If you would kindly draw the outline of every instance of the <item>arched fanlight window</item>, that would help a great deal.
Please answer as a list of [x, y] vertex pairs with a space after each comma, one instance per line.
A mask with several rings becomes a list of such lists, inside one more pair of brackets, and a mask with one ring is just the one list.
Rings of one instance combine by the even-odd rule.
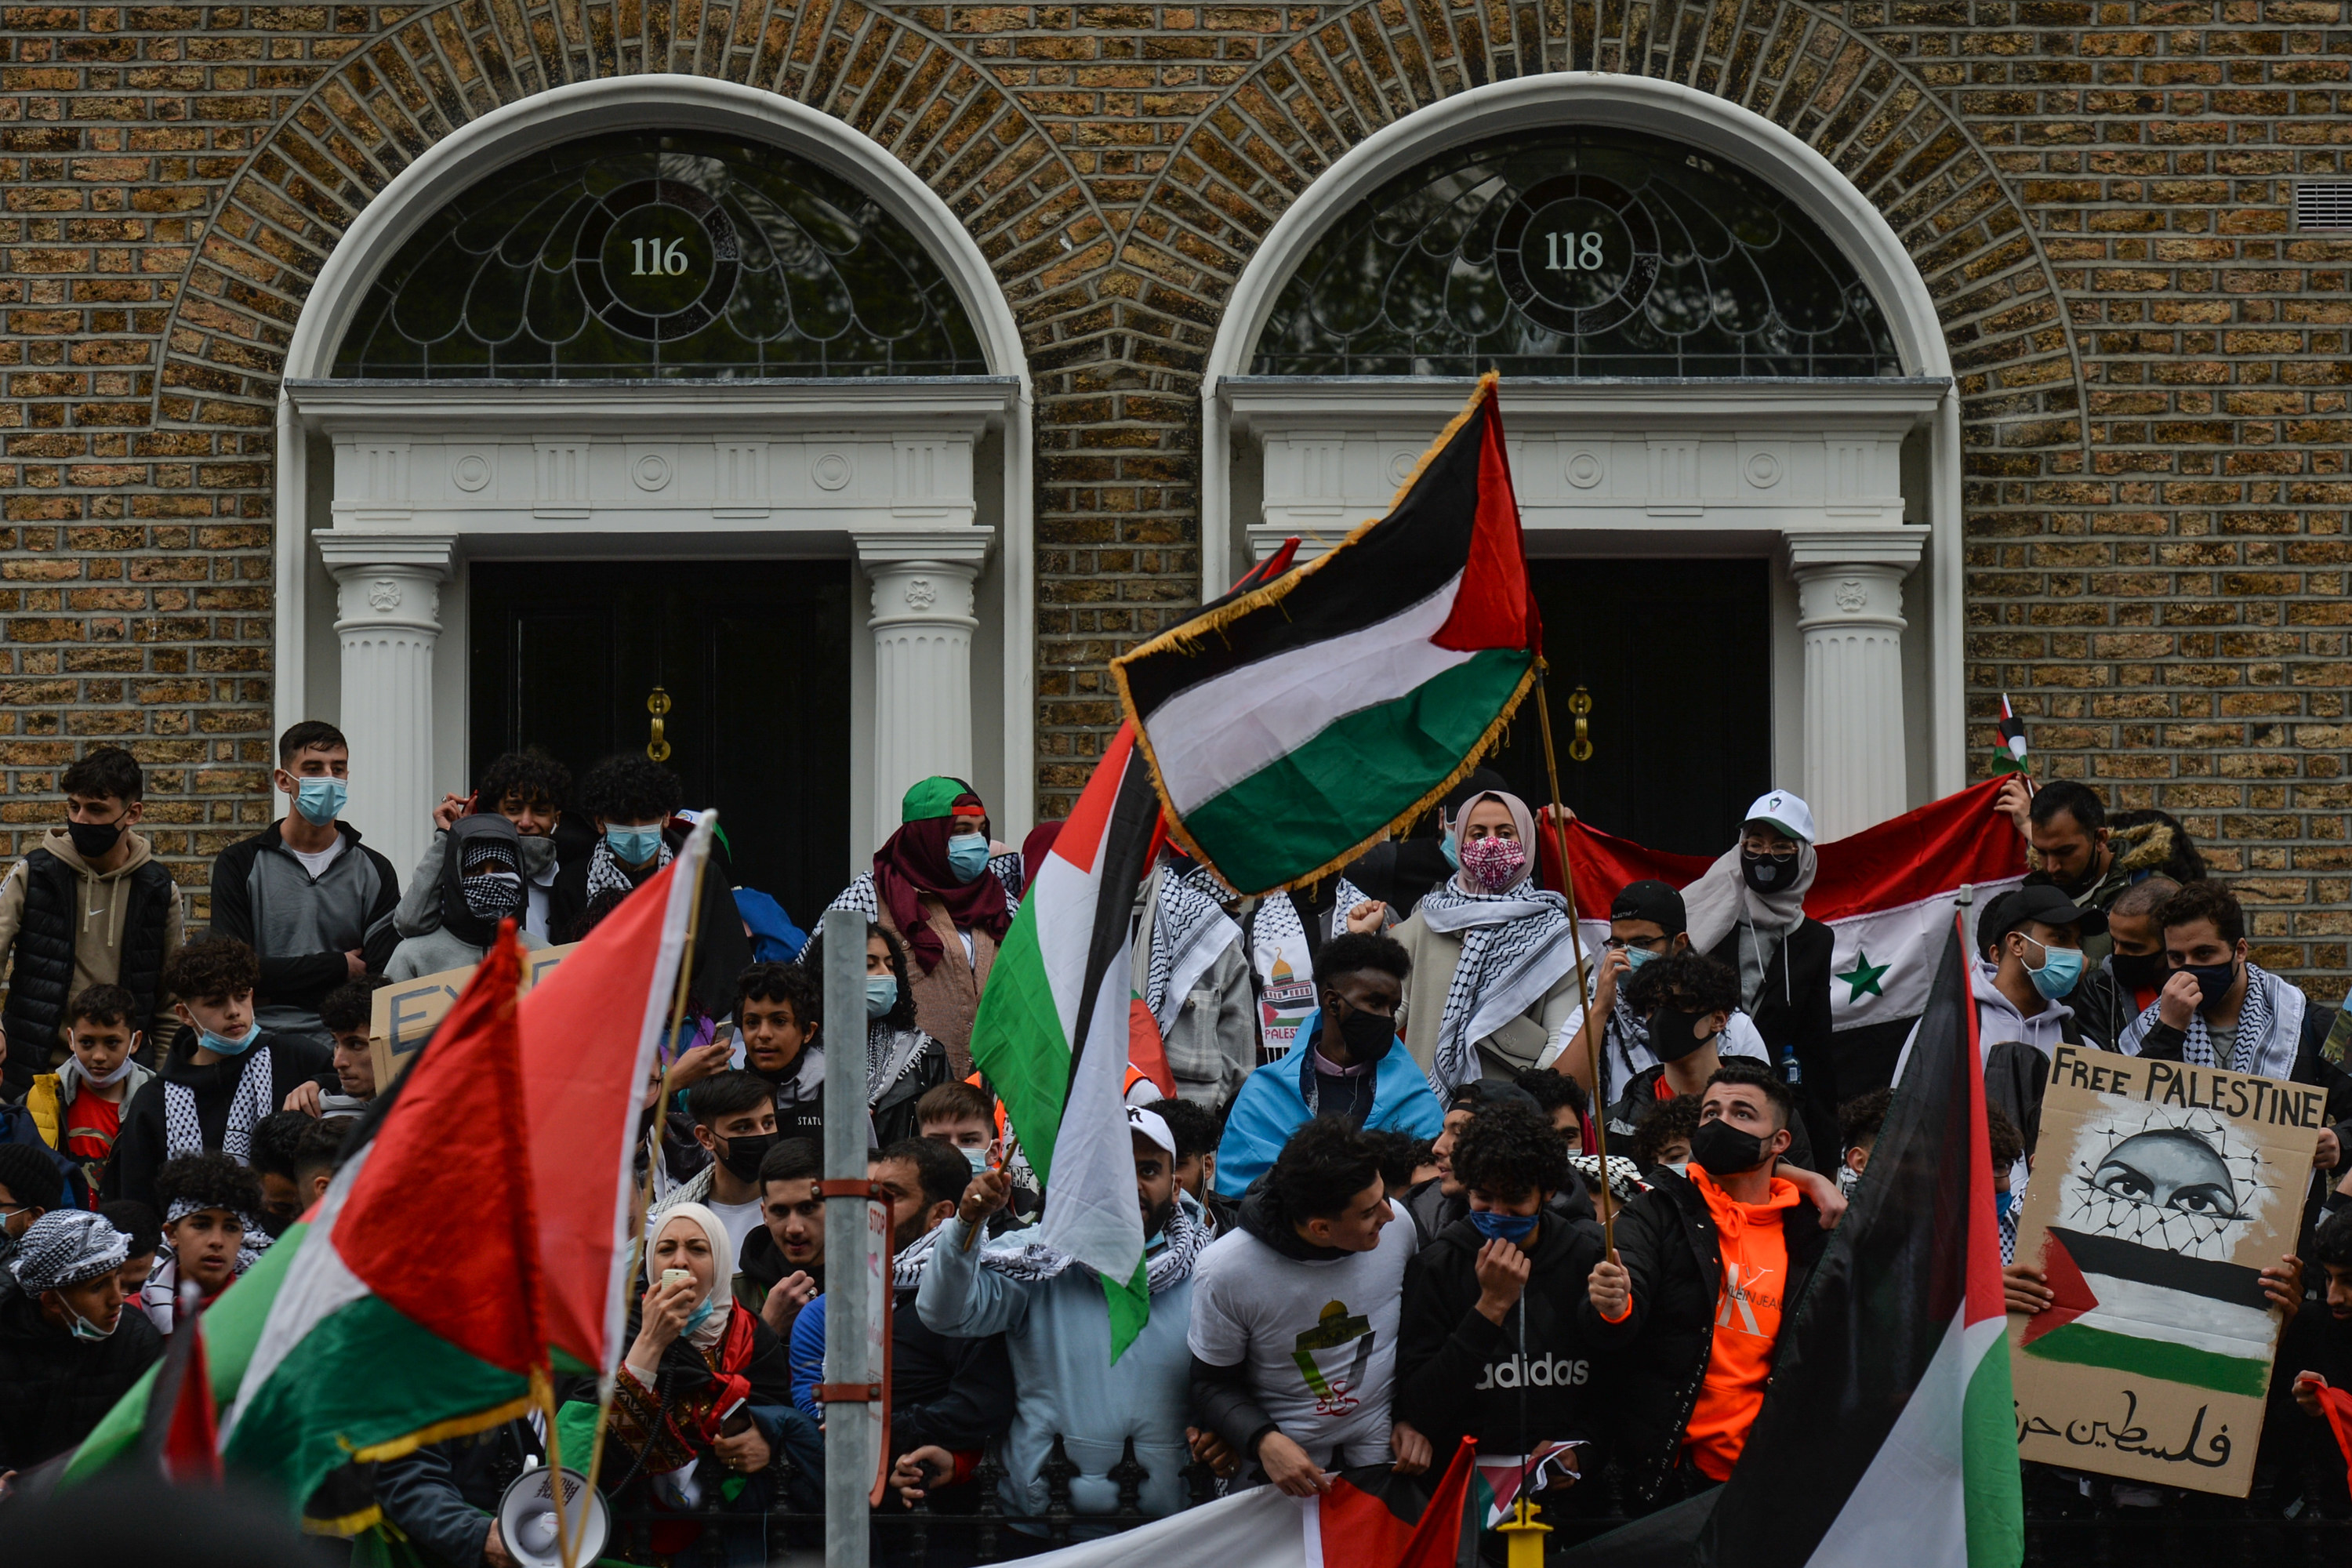
[[377, 279], [337, 352], [336, 375], [374, 378], [773, 377], [986, 374], [978, 336], [941, 270], [908, 229], [848, 182], [783, 151], [706, 134], [629, 132], [571, 142], [497, 171], [450, 203], [412, 237]]
[[1792, 201], [1758, 179], [1686, 146], [1629, 131], [1587, 126], [1507, 136], [1449, 153], [1391, 180], [1351, 209], [1315, 245], [1280, 293], [1251, 359], [1255, 374], [1286, 375], [1462, 375], [1496, 368], [1508, 374], [1570, 377], [1898, 376], [1903, 371], [1885, 317], [1851, 264]]

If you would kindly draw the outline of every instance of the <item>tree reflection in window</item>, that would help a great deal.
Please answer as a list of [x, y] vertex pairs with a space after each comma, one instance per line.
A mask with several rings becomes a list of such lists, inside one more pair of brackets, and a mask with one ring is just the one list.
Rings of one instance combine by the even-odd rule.
[[1800, 377], [1897, 375], [1902, 367], [1882, 312], [1849, 262], [1792, 201], [1755, 177], [1687, 147], [1633, 132], [1583, 127], [1500, 138], [1440, 156], [1389, 182], [1344, 216], [1313, 247], [1282, 290], [1255, 347], [1251, 369], [1261, 375], [1463, 375], [1495, 368], [1507, 374], [1550, 376]]
[[988, 371], [973, 328], [938, 265], [907, 229], [847, 181], [779, 150], [706, 135], [625, 133], [571, 142], [499, 171], [448, 204], [407, 241], [372, 287], [337, 353], [336, 375], [375, 378], [784, 377], [979, 374]]

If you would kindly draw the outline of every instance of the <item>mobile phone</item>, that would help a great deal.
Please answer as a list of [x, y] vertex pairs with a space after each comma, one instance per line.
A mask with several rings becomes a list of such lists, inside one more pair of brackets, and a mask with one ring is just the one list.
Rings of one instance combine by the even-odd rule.
[[735, 1436], [752, 1427], [753, 1420], [747, 1407], [748, 1397], [740, 1399], [721, 1415], [719, 1431], [722, 1436]]
[[663, 1271], [660, 1283], [665, 1287], [682, 1282], [691, 1281], [694, 1277], [690, 1270], [670, 1267]]

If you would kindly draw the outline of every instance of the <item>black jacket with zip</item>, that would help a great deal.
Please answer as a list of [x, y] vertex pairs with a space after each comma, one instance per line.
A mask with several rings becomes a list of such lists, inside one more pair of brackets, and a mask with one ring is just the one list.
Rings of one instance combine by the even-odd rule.
[[[1814, 1147], [1837, 1148], [1839, 1133], [1836, 1108], [1842, 1100], [1867, 1089], [1842, 1086], [1842, 1081], [1874, 1086], [1885, 1082], [1892, 1058], [1874, 1072], [1865, 1062], [1841, 1063], [1839, 1047], [1833, 1037], [1831, 1004], [1833, 936], [1827, 925], [1808, 916], [1784, 934], [1766, 964], [1760, 993], [1748, 1011], [1776, 1067], [1792, 1049], [1802, 1078], [1798, 1093]], [[1708, 955], [1739, 974], [1739, 945], [1744, 928], [1736, 923]]]
[[[1616, 1450], [1639, 1501], [1655, 1502], [1679, 1459], [1682, 1439], [1708, 1364], [1721, 1290], [1722, 1263], [1718, 1233], [1706, 1202], [1692, 1181], [1661, 1166], [1651, 1173], [1652, 1188], [1623, 1207], [1615, 1222], [1614, 1239], [1621, 1261], [1632, 1279], [1632, 1303], [1626, 1318], [1613, 1324], [1601, 1318], [1586, 1294], [1575, 1303], [1579, 1327], [1608, 1369]], [[1793, 1322], [1802, 1291], [1829, 1239], [1811, 1202], [1802, 1198], [1781, 1215], [1788, 1265], [1780, 1322]]]
[[1468, 1218], [1451, 1224], [1407, 1263], [1399, 1336], [1394, 1418], [1410, 1423], [1432, 1441], [1434, 1455], [1450, 1456], [1464, 1435], [1475, 1437], [1481, 1455], [1525, 1454], [1541, 1440], [1596, 1439], [1600, 1406], [1593, 1389], [1597, 1360], [1575, 1312], [1593, 1268], [1604, 1257], [1601, 1228], [1591, 1220], [1563, 1220], [1546, 1211], [1530, 1258], [1530, 1274], [1518, 1300], [1496, 1324], [1476, 1310], [1482, 1291], [1475, 1268], [1486, 1239]]

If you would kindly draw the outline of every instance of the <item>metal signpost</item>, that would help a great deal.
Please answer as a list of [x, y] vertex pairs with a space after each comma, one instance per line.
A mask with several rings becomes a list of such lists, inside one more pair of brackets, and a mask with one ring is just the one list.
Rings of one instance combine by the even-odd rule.
[[866, 920], [856, 911], [831, 910], [822, 916], [826, 1060], [824, 1164], [826, 1219], [824, 1381], [825, 1450], [826, 1568], [868, 1568], [869, 1499], [880, 1459], [879, 1425], [887, 1412], [877, 1394], [883, 1373], [876, 1324], [889, 1297], [874, 1260], [878, 1235], [880, 1268], [887, 1269], [888, 1211], [868, 1198], [865, 1064]]

